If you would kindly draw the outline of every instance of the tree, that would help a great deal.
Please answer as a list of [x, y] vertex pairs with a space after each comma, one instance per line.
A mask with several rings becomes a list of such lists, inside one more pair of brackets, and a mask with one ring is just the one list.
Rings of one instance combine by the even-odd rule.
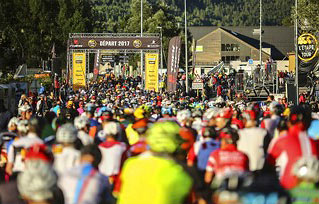
[[[319, 15], [318, 17], [319, 9], [319, 1], [317, 0], [298, 0], [298, 15], [300, 25], [309, 31], [309, 29], [315, 32], [319, 32]], [[295, 10], [293, 10], [293, 13], [295, 13]]]

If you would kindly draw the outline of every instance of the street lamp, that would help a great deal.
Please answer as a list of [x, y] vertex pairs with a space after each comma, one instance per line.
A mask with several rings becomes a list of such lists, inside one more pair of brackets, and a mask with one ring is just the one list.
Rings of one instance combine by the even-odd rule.
[[[143, 50], [141, 50], [141, 60], [140, 58], [141, 64], [141, 77], [142, 83], [141, 81], [142, 85], [142, 89], [144, 87], [144, 83], [143, 68], [144, 68], [143, 63]], [[141, 9], [140, 7], [141, 13], [141, 20], [140, 18], [141, 24], [141, 32], [140, 30], [141, 34], [140, 34], [142, 38], [143, 34], [143, 0], [141, 0]]]
[[298, 66], [299, 66], [298, 59], [298, 0], [295, 0], [295, 10], [296, 8], [295, 15], [296, 15], [295, 18], [295, 76], [296, 74], [295, 78], [296, 94], [296, 100], [297, 106], [299, 103], [299, 84], [298, 71], [299, 73]]
[[184, 12], [185, 16], [184, 14], [185, 26], [185, 63], [186, 71], [185, 69], [186, 75], [186, 93], [190, 92], [189, 91], [188, 80], [188, 52], [187, 47], [188, 49], [187, 38], [187, 8], [186, 10], [187, 6], [187, 0], [184, 0]]
[[263, 88], [265, 85], [265, 76], [266, 72], [265, 74], [266, 70], [265, 67], [262, 67], [262, 0], [260, 0], [260, 32], [259, 30], [260, 34], [259, 32], [260, 36], [260, 70], [263, 70]]
[[162, 78], [163, 66], [163, 39], [162, 28], [163, 27], [159, 26], [156, 28], [160, 29], [160, 33], [161, 43], [161, 52], [160, 50], [161, 54], [161, 72], [160, 73]]

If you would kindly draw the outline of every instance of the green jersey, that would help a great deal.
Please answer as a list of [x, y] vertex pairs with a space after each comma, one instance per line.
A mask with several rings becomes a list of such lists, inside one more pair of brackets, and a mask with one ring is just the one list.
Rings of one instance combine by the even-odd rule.
[[294, 188], [290, 191], [292, 202], [294, 204], [319, 204], [319, 189], [317, 188], [316, 188], [315, 184], [302, 182], [298, 186]]

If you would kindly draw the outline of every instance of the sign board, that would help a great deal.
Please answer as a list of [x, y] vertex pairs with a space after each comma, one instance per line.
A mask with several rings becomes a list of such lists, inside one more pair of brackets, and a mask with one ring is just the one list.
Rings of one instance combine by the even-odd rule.
[[253, 65], [253, 59], [249, 59], [248, 61], [249, 65]]
[[195, 89], [193, 90], [198, 89], [204, 89], [204, 83], [202, 82], [193, 82], [192, 85], [192, 89]]
[[180, 58], [181, 46], [181, 40], [180, 36], [176, 36], [171, 39], [169, 43], [168, 61], [167, 76], [167, 88], [169, 92], [173, 92], [176, 91], [177, 82], [177, 78], [179, 67]]
[[157, 50], [160, 49], [161, 43], [160, 37], [117, 37], [116, 38], [112, 37], [77, 37], [69, 39], [69, 43], [68, 47], [73, 50], [80, 49], [124, 49], [133, 50], [148, 49], [152, 50], [153, 49]]
[[114, 56], [112, 55], [102, 55], [101, 58], [101, 62], [104, 63], [110, 62], [114, 62]]
[[196, 46], [196, 52], [203, 52], [203, 46]]
[[145, 56], [145, 89], [148, 90], [152, 90], [158, 92], [158, 71], [159, 59], [158, 61], [159, 54], [155, 53], [146, 53]]
[[86, 54], [84, 53], [73, 53], [73, 88], [74, 90], [78, 90], [79, 88], [87, 86], [86, 85]]
[[298, 37], [298, 57], [305, 62], [310, 61], [317, 55], [318, 49], [318, 43], [316, 38], [314, 35], [307, 33], [305, 33]]

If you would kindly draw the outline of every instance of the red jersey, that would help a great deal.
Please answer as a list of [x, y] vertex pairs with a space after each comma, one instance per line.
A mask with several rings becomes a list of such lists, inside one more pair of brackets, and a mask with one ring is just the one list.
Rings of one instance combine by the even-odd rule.
[[315, 142], [311, 139], [310, 139], [305, 131], [301, 131], [297, 126], [294, 126], [289, 129], [288, 134], [277, 139], [272, 141], [268, 150], [268, 156], [267, 161], [273, 166], [277, 164], [280, 168], [280, 181], [283, 187], [287, 189], [291, 189], [297, 185], [297, 178], [292, 174], [292, 170], [294, 163], [302, 157], [316, 156], [317, 152], [317, 148]]
[[206, 171], [214, 172], [215, 173], [217, 177], [221, 177], [225, 176], [230, 173], [239, 172], [237, 173], [242, 173], [249, 170], [249, 160], [247, 156], [247, 155], [240, 151], [238, 151], [236, 146], [231, 144], [226, 147], [221, 149], [219, 149], [211, 153], [207, 164]]

